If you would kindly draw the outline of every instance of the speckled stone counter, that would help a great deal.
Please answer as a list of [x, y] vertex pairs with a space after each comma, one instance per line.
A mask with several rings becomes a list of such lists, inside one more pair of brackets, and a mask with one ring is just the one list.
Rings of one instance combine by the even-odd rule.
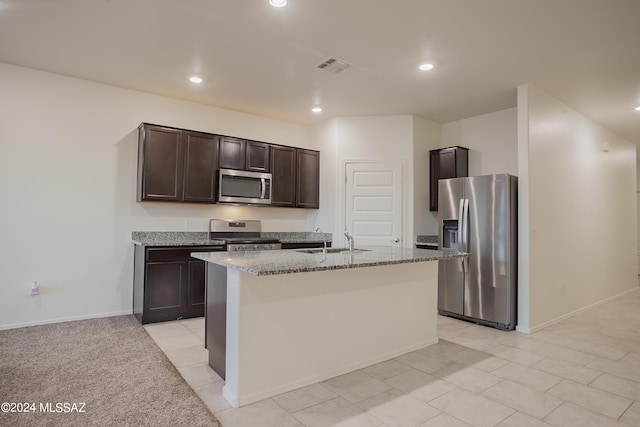
[[131, 237], [132, 243], [143, 246], [217, 246], [224, 245], [226, 242], [219, 240], [210, 240], [208, 232], [149, 232], [133, 231]]
[[206, 261], [254, 275], [260, 276], [343, 269], [374, 266], [420, 262], [462, 257], [467, 255], [458, 252], [421, 249], [372, 246], [351, 254], [331, 251], [325, 255], [320, 251], [313, 253], [308, 253], [303, 250], [259, 251], [255, 252], [221, 253], [210, 252], [192, 253], [193, 257]]
[[332, 233], [306, 232], [261, 232], [261, 237], [272, 238], [280, 240], [283, 243], [321, 243], [324, 241], [331, 242], [332, 238]]
[[[226, 242], [219, 240], [211, 240], [209, 237], [209, 232], [193, 232], [181, 231], [177, 232], [139, 231], [133, 231], [131, 237], [132, 243], [143, 246], [207, 246], [224, 245]], [[278, 239], [283, 243], [321, 243], [324, 241], [331, 242], [332, 237], [332, 233], [300, 232], [262, 232], [261, 237]]]

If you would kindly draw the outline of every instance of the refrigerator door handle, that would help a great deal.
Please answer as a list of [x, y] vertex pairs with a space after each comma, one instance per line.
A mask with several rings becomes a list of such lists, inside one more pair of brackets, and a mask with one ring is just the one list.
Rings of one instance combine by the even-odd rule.
[[[468, 253], [469, 249], [469, 228], [468, 224], [469, 217], [468, 219], [469, 213], [469, 199], [464, 199], [463, 217], [464, 215], [463, 222], [463, 251]], [[463, 260], [463, 272], [469, 272], [469, 257], [465, 257]]]
[[[457, 243], [458, 251], [463, 251], [462, 241], [464, 233], [464, 199], [460, 199], [459, 202], [458, 228], [457, 233], [457, 238], [458, 242]], [[464, 272], [464, 264], [463, 259], [459, 259], [460, 262], [458, 268], [459, 272]]]

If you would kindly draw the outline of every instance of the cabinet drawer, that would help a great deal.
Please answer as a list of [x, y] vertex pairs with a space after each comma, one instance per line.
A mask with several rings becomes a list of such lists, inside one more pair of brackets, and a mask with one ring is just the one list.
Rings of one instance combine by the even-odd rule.
[[182, 260], [188, 260], [192, 259], [189, 253], [196, 252], [205, 252], [222, 251], [224, 246], [213, 246], [205, 247], [199, 246], [197, 247], [184, 247], [178, 248], [174, 247], [162, 248], [147, 248], [146, 259], [147, 262]]

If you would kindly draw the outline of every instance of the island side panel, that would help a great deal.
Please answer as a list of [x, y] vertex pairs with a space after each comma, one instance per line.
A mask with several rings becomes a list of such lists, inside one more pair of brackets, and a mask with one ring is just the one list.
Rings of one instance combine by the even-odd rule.
[[206, 317], [205, 315], [206, 328], [205, 345], [209, 354], [209, 366], [223, 379], [225, 379], [226, 363], [227, 292], [227, 268], [213, 263], [207, 263]]
[[227, 270], [227, 376], [223, 394], [232, 405], [237, 407], [374, 364], [420, 348], [437, 343], [436, 325], [437, 315], [437, 261], [267, 276], [254, 276], [231, 269]]

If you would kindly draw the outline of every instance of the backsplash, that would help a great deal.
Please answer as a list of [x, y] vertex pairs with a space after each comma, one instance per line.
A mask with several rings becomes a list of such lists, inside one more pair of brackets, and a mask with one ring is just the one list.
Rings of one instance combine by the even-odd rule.
[[438, 235], [417, 235], [416, 239], [416, 243], [433, 243], [437, 244], [438, 242]]
[[324, 241], [331, 242], [332, 238], [332, 233], [306, 232], [261, 232], [261, 237], [265, 237], [277, 239], [285, 243], [307, 242], [314, 241]]

